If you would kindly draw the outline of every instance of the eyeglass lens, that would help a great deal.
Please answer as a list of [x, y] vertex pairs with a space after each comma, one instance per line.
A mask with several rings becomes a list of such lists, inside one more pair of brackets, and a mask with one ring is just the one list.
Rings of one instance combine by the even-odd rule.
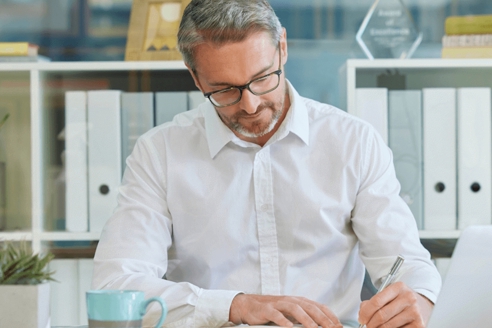
[[[281, 77], [277, 74], [272, 73], [268, 75], [257, 80], [252, 81], [249, 85], [249, 89], [252, 93], [256, 95], [260, 95], [265, 94], [274, 90], [278, 85]], [[230, 88], [225, 90], [224, 91], [212, 94], [210, 98], [211, 98], [216, 105], [224, 106], [235, 103], [240, 99], [241, 95], [241, 90], [235, 87]]]

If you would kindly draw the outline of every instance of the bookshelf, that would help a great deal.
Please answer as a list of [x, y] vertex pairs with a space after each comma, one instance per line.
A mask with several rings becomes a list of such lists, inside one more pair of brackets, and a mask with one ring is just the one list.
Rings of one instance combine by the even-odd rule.
[[[66, 90], [115, 89], [125, 91], [180, 91], [197, 90], [182, 61], [156, 61], [151, 62], [63, 62], [41, 63], [0, 63], [0, 105], [0, 117], [7, 110], [17, 113], [0, 131], [0, 139], [9, 155], [8, 161], [16, 163], [7, 183], [7, 194], [11, 195], [7, 201], [7, 229], [0, 232], [0, 240], [29, 240], [35, 251], [39, 251], [51, 242], [64, 241], [96, 241], [100, 238], [98, 233], [73, 233], [56, 230], [56, 210], [56, 180], [61, 164], [60, 156], [64, 144], [57, 138], [63, 127], [63, 97]], [[389, 72], [398, 72], [406, 77], [406, 89], [420, 89], [426, 87], [457, 87], [492, 86], [492, 60], [483, 59], [465, 60], [422, 59], [406, 60], [386, 60], [348, 60], [340, 73], [346, 93], [346, 109], [350, 112], [355, 105], [355, 88], [360, 87], [377, 87], [377, 76]], [[422, 239], [457, 239], [461, 231], [423, 231], [419, 232]]]
[[[342, 93], [343, 103], [342, 107], [350, 113], [354, 113], [356, 106], [356, 88], [378, 88], [378, 77], [382, 75], [393, 75], [397, 74], [405, 78], [405, 90], [420, 90], [424, 88], [446, 88], [481, 87], [492, 87], [492, 59], [416, 59], [406, 60], [392, 59], [370, 60], [355, 59], [348, 60], [339, 73], [341, 84], [345, 89]], [[419, 230], [421, 240], [456, 239], [460, 236], [461, 230]]]
[[30, 242], [35, 253], [50, 247], [52, 242], [83, 241], [91, 242], [99, 240], [99, 233], [73, 233], [60, 230], [55, 224], [63, 210], [63, 202], [59, 202], [64, 196], [63, 188], [59, 188], [58, 181], [62, 165], [61, 154], [64, 148], [64, 141], [59, 137], [64, 125], [64, 92], [70, 90], [88, 90], [113, 89], [129, 92], [152, 91], [183, 91], [196, 90], [194, 83], [182, 61], [155, 61], [151, 62], [68, 62], [28, 63], [0, 63], [0, 117], [7, 111], [11, 116], [0, 132], [0, 141], [7, 152], [6, 219], [6, 229], [0, 232], [0, 240], [26, 240]]

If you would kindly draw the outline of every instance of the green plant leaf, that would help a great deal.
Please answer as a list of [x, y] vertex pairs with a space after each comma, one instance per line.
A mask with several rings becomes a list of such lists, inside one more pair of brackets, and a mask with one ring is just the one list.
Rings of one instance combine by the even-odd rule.
[[9, 242], [5, 243], [0, 249], [0, 284], [39, 284], [48, 281], [57, 281], [52, 278], [53, 272], [47, 271], [47, 264], [55, 257], [51, 252], [44, 255], [34, 254], [32, 252], [25, 241], [22, 241], [18, 246], [14, 246], [14, 244]]
[[0, 128], [3, 126], [9, 117], [10, 115], [11, 114], [7, 113], [0, 122]]

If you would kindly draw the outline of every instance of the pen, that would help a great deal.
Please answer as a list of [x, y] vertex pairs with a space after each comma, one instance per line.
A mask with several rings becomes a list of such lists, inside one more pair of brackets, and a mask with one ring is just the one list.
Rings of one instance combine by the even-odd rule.
[[[377, 293], [379, 293], [385, 289], [392, 281], [394, 277], [398, 272], [400, 268], [404, 261], [404, 257], [402, 255], [398, 255], [398, 256], [389, 273], [386, 277], [381, 285], [378, 290]], [[366, 326], [360, 323], [358, 328], [362, 328]]]

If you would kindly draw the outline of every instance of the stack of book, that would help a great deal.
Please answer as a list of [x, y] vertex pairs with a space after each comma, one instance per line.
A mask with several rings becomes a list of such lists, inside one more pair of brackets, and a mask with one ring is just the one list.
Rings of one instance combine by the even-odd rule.
[[452, 16], [447, 18], [445, 24], [445, 35], [442, 40], [443, 47], [442, 52], [442, 58], [492, 58], [492, 15], [471, 15], [469, 16]]
[[0, 62], [32, 62], [49, 61], [49, 58], [38, 54], [38, 46], [27, 42], [0, 42]]

